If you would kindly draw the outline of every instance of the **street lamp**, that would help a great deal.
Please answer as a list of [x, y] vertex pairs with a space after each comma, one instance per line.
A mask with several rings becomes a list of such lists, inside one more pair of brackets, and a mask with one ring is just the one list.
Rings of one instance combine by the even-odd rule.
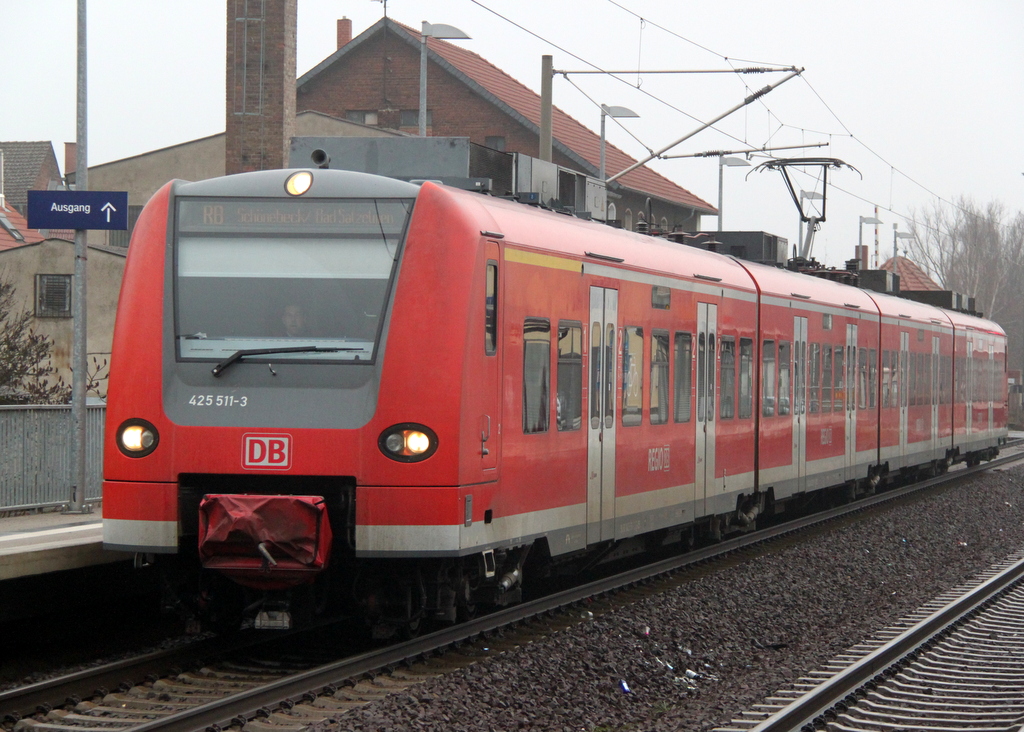
[[865, 261], [867, 257], [864, 252], [862, 239], [863, 233], [863, 224], [880, 225], [884, 223], [876, 217], [869, 217], [859, 216], [859, 234], [857, 254], [858, 259], [863, 258], [861, 261]]
[[914, 234], [909, 232], [897, 232], [898, 223], [893, 223], [893, 230], [894, 234], [893, 239], [893, 268], [894, 280], [899, 278], [898, 269], [898, 239], [910, 239], [914, 238]]
[[605, 181], [606, 175], [606, 148], [605, 125], [605, 119], [608, 115], [614, 118], [638, 118], [639, 116], [636, 112], [621, 106], [612, 106], [601, 104], [600, 131], [600, 154], [599, 175], [600, 181]]
[[800, 204], [800, 213], [801, 217], [799, 222], [798, 231], [798, 239], [802, 251], [804, 243], [803, 240], [803, 219], [804, 221], [803, 204], [804, 200], [823, 200], [824, 196], [822, 194], [815, 191], [806, 191], [802, 190], [799, 192]]
[[742, 166], [750, 166], [750, 162], [742, 158], [719, 155], [719, 175], [718, 198], [718, 233], [722, 233], [723, 229], [723, 218], [722, 214], [723, 204], [723, 170], [725, 166], [735, 167]]
[[418, 133], [421, 137], [426, 137], [427, 52], [427, 37], [442, 39], [469, 39], [470, 37], [462, 31], [454, 26], [443, 24], [432, 24], [422, 20], [421, 41], [419, 110], [418, 117], [419, 128]]

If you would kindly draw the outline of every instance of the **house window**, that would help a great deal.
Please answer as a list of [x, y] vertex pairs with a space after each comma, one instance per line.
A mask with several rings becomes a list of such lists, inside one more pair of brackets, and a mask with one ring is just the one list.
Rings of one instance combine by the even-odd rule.
[[628, 231], [632, 231], [633, 225], [633, 218], [631, 210], [627, 208], [624, 215], [623, 228]]
[[112, 230], [108, 231], [108, 245], [118, 247], [127, 248], [129, 244], [134, 227], [143, 208], [141, 205], [129, 205], [128, 210], [128, 226], [127, 230]]
[[[400, 126], [404, 128], [418, 128], [419, 124], [419, 112], [417, 108], [416, 110], [401, 110], [400, 115]], [[432, 124], [432, 114], [430, 110], [426, 111], [426, 126], [430, 127]]]
[[[378, 125], [378, 116], [376, 111], [356, 110], [350, 110], [346, 112], [345, 117], [348, 121], [366, 125]], [[415, 121], [412, 126], [417, 126]], [[403, 111], [403, 118], [405, 113]]]
[[504, 152], [506, 149], [506, 140], [504, 136], [485, 136], [485, 146], [492, 149]]
[[71, 303], [72, 275], [42, 274], [36, 276], [36, 317], [71, 317]]
[[609, 203], [607, 207], [607, 221], [614, 221], [616, 218], [617, 209], [615, 203]]

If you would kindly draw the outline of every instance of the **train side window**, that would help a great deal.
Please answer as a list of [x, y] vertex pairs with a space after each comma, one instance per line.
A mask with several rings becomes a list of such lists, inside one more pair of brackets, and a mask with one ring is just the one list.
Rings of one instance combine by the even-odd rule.
[[753, 373], [752, 369], [753, 355], [753, 341], [749, 338], [740, 338], [740, 370], [739, 393], [739, 418], [748, 419], [752, 416], [753, 384]]
[[590, 390], [590, 410], [591, 428], [596, 429], [600, 428], [602, 415], [601, 410], [601, 393], [603, 381], [602, 372], [602, 329], [600, 321], [594, 321], [591, 326], [590, 333], [590, 344], [591, 350], [590, 359], [591, 377]]
[[882, 353], [881, 370], [881, 404], [882, 408], [888, 408], [890, 399], [890, 379], [889, 350], [883, 349]]
[[791, 343], [787, 341], [780, 341], [778, 353], [779, 357], [778, 364], [779, 373], [778, 410], [780, 416], [790, 415], [791, 411], [791, 406], [790, 402], [791, 392], [790, 372], [791, 366], [790, 356], [791, 352]]
[[821, 411], [824, 413], [832, 411], [833, 358], [833, 352], [831, 344], [822, 344], [822, 380]]
[[674, 336], [674, 422], [689, 422], [691, 418], [693, 354], [692, 334], [687, 332], [676, 332]]
[[498, 282], [498, 273], [497, 262], [489, 259], [486, 269], [485, 306], [485, 355], [496, 355], [497, 314], [496, 310]]
[[857, 392], [858, 408], [862, 410], [867, 409], [868, 381], [868, 372], [867, 349], [861, 346], [858, 351], [858, 377]]
[[767, 339], [763, 341], [762, 354], [762, 415], [768, 417], [775, 415], [776, 399], [776, 345], [774, 340]]
[[574, 321], [559, 321], [556, 406], [556, 424], [559, 431], [577, 430], [581, 428], [582, 420], [582, 324]]
[[841, 346], [836, 346], [834, 350], [834, 364], [833, 373], [834, 377], [833, 406], [834, 411], [842, 411], [844, 406], [845, 396], [844, 348]]
[[550, 338], [550, 323], [547, 319], [537, 318], [526, 318], [524, 326], [523, 420], [523, 433], [534, 433], [547, 432], [549, 425], [549, 404], [551, 345]]
[[719, 414], [722, 419], [732, 419], [735, 415], [735, 339], [731, 336], [720, 337], [720, 397]]
[[715, 400], [716, 396], [715, 381], [716, 345], [716, 337], [714, 332], [708, 334], [707, 349], [708, 366], [707, 373], [707, 389], [708, 395], [707, 422], [713, 422], [715, 414]]
[[652, 331], [651, 348], [650, 408], [650, 424], [664, 424], [668, 422], [669, 399], [669, 338], [668, 331]]
[[914, 406], [918, 405], [918, 354], [910, 352], [910, 381], [907, 387], [909, 406]]
[[640, 425], [642, 420], [642, 386], [643, 364], [643, 328], [638, 326], [626, 326], [624, 330], [622, 350], [623, 355], [622, 424], [626, 426]]
[[808, 376], [809, 404], [809, 413], [819, 413], [820, 389], [820, 355], [821, 347], [819, 343], [811, 343], [810, 346], [811, 353]]
[[857, 405], [856, 394], [858, 386], [857, 375], [857, 349], [853, 346], [847, 346], [847, 386], [846, 401], [848, 411], [854, 411]]
[[877, 405], [878, 379], [877, 356], [877, 349], [868, 349], [868, 383], [869, 387], [868, 396], [868, 408], [874, 410]]
[[950, 404], [951, 396], [952, 361], [951, 357], [947, 355], [942, 355], [940, 365], [940, 375], [941, 385], [940, 389], [942, 402], [944, 404]]

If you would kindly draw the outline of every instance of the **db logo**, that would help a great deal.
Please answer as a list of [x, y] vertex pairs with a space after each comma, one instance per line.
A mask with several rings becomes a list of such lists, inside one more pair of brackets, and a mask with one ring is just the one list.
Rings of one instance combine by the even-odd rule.
[[243, 447], [242, 464], [244, 468], [253, 469], [288, 470], [291, 466], [291, 436], [284, 434], [244, 434], [243, 439]]

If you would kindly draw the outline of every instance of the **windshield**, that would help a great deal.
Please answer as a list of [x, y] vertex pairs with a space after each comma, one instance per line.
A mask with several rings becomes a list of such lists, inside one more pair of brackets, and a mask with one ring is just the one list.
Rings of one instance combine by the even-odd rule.
[[371, 361], [374, 357], [400, 243], [412, 205], [412, 200], [335, 199], [287, 200], [216, 199], [204, 198], [179, 200], [176, 257], [176, 337], [179, 359], [223, 360], [242, 350], [294, 349], [273, 355], [274, 360]]

